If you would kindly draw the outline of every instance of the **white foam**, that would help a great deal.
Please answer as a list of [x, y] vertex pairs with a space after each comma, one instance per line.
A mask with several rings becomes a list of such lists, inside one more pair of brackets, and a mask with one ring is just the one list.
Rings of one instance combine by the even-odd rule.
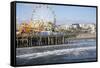
[[51, 51], [41, 52], [35, 53], [27, 54], [16, 56], [18, 58], [25, 58], [30, 59], [40, 57], [51, 55], [60, 55], [67, 54], [65, 55], [70, 54], [75, 54], [73, 55], [77, 56], [81, 53], [79, 52], [90, 50], [96, 50], [96, 47], [94, 46], [90, 47], [81, 47], [77, 48], [65, 49], [55, 50]]

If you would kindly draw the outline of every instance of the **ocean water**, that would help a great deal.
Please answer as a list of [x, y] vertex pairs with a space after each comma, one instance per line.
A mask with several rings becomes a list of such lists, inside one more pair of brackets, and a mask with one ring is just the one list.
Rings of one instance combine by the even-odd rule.
[[63, 44], [59, 45], [45, 46], [34, 47], [26, 48], [17, 48], [16, 55], [17, 53], [16, 58], [16, 64], [19, 65], [31, 65], [46, 64], [50, 64], [61, 63], [76, 62], [92, 61], [96, 61], [96, 39], [83, 39], [79, 40], [72, 40], [70, 44]]

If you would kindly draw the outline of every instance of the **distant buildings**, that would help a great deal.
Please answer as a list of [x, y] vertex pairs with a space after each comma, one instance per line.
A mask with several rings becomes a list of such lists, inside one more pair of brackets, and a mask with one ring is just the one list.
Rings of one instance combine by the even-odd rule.
[[86, 30], [87, 30], [91, 33], [95, 33], [96, 31], [96, 25], [94, 24], [80, 24], [80, 28]]
[[94, 24], [73, 24], [67, 25], [63, 24], [65, 25], [58, 25], [56, 28], [57, 31], [66, 31], [71, 30], [69, 31], [75, 30], [73, 31], [78, 30], [81, 32], [85, 32], [94, 33], [96, 32], [96, 25]]

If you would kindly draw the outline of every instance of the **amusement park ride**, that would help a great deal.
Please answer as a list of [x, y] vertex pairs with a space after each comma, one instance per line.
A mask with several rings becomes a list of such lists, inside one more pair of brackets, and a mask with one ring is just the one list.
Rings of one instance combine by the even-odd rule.
[[[47, 5], [38, 5], [33, 7], [32, 15], [31, 19], [29, 23], [23, 22], [21, 24], [18, 28], [16, 34], [20, 34], [27, 33], [25, 34], [29, 33], [32, 33], [44, 31], [54, 31], [55, 26], [56, 22], [56, 17], [55, 13], [52, 8]], [[52, 16], [52, 21], [48, 20], [45, 19], [50, 17], [51, 16]], [[41, 11], [43, 12], [42, 15], [45, 15], [44, 17], [39, 15], [41, 15], [39, 12], [38, 14], [38, 11], [42, 12]], [[46, 13], [48, 14], [45, 14], [45, 10], [48, 12]], [[46, 9], [44, 10], [42, 9]], [[50, 15], [51, 13], [52, 15]]]
[[[64, 37], [61, 33], [62, 32], [56, 32], [56, 17], [55, 13], [52, 9], [52, 8], [47, 5], [37, 5], [39, 6], [35, 6], [32, 12], [32, 16], [31, 19], [29, 23], [25, 22], [22, 22], [20, 26], [18, 28], [17, 26], [16, 38], [17, 48], [24, 47], [40, 46], [44, 45], [48, 45], [61, 44], [65, 42]], [[43, 12], [42, 14], [41, 16], [41, 12]], [[50, 12], [50, 14], [48, 13], [49, 12]], [[51, 20], [49, 19], [52, 18]], [[48, 10], [48, 12], [47, 11]]]

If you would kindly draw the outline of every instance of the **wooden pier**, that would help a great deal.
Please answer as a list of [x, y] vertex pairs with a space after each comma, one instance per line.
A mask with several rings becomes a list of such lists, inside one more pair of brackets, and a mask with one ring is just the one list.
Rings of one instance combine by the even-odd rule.
[[49, 35], [45, 36], [39, 35], [28, 35], [24, 36], [22, 35], [18, 35], [20, 36], [16, 36], [16, 45], [17, 43], [16, 47], [18, 48], [23, 47], [29, 47], [38, 46], [51, 45], [56, 45], [65, 43], [65, 39], [63, 35]]

